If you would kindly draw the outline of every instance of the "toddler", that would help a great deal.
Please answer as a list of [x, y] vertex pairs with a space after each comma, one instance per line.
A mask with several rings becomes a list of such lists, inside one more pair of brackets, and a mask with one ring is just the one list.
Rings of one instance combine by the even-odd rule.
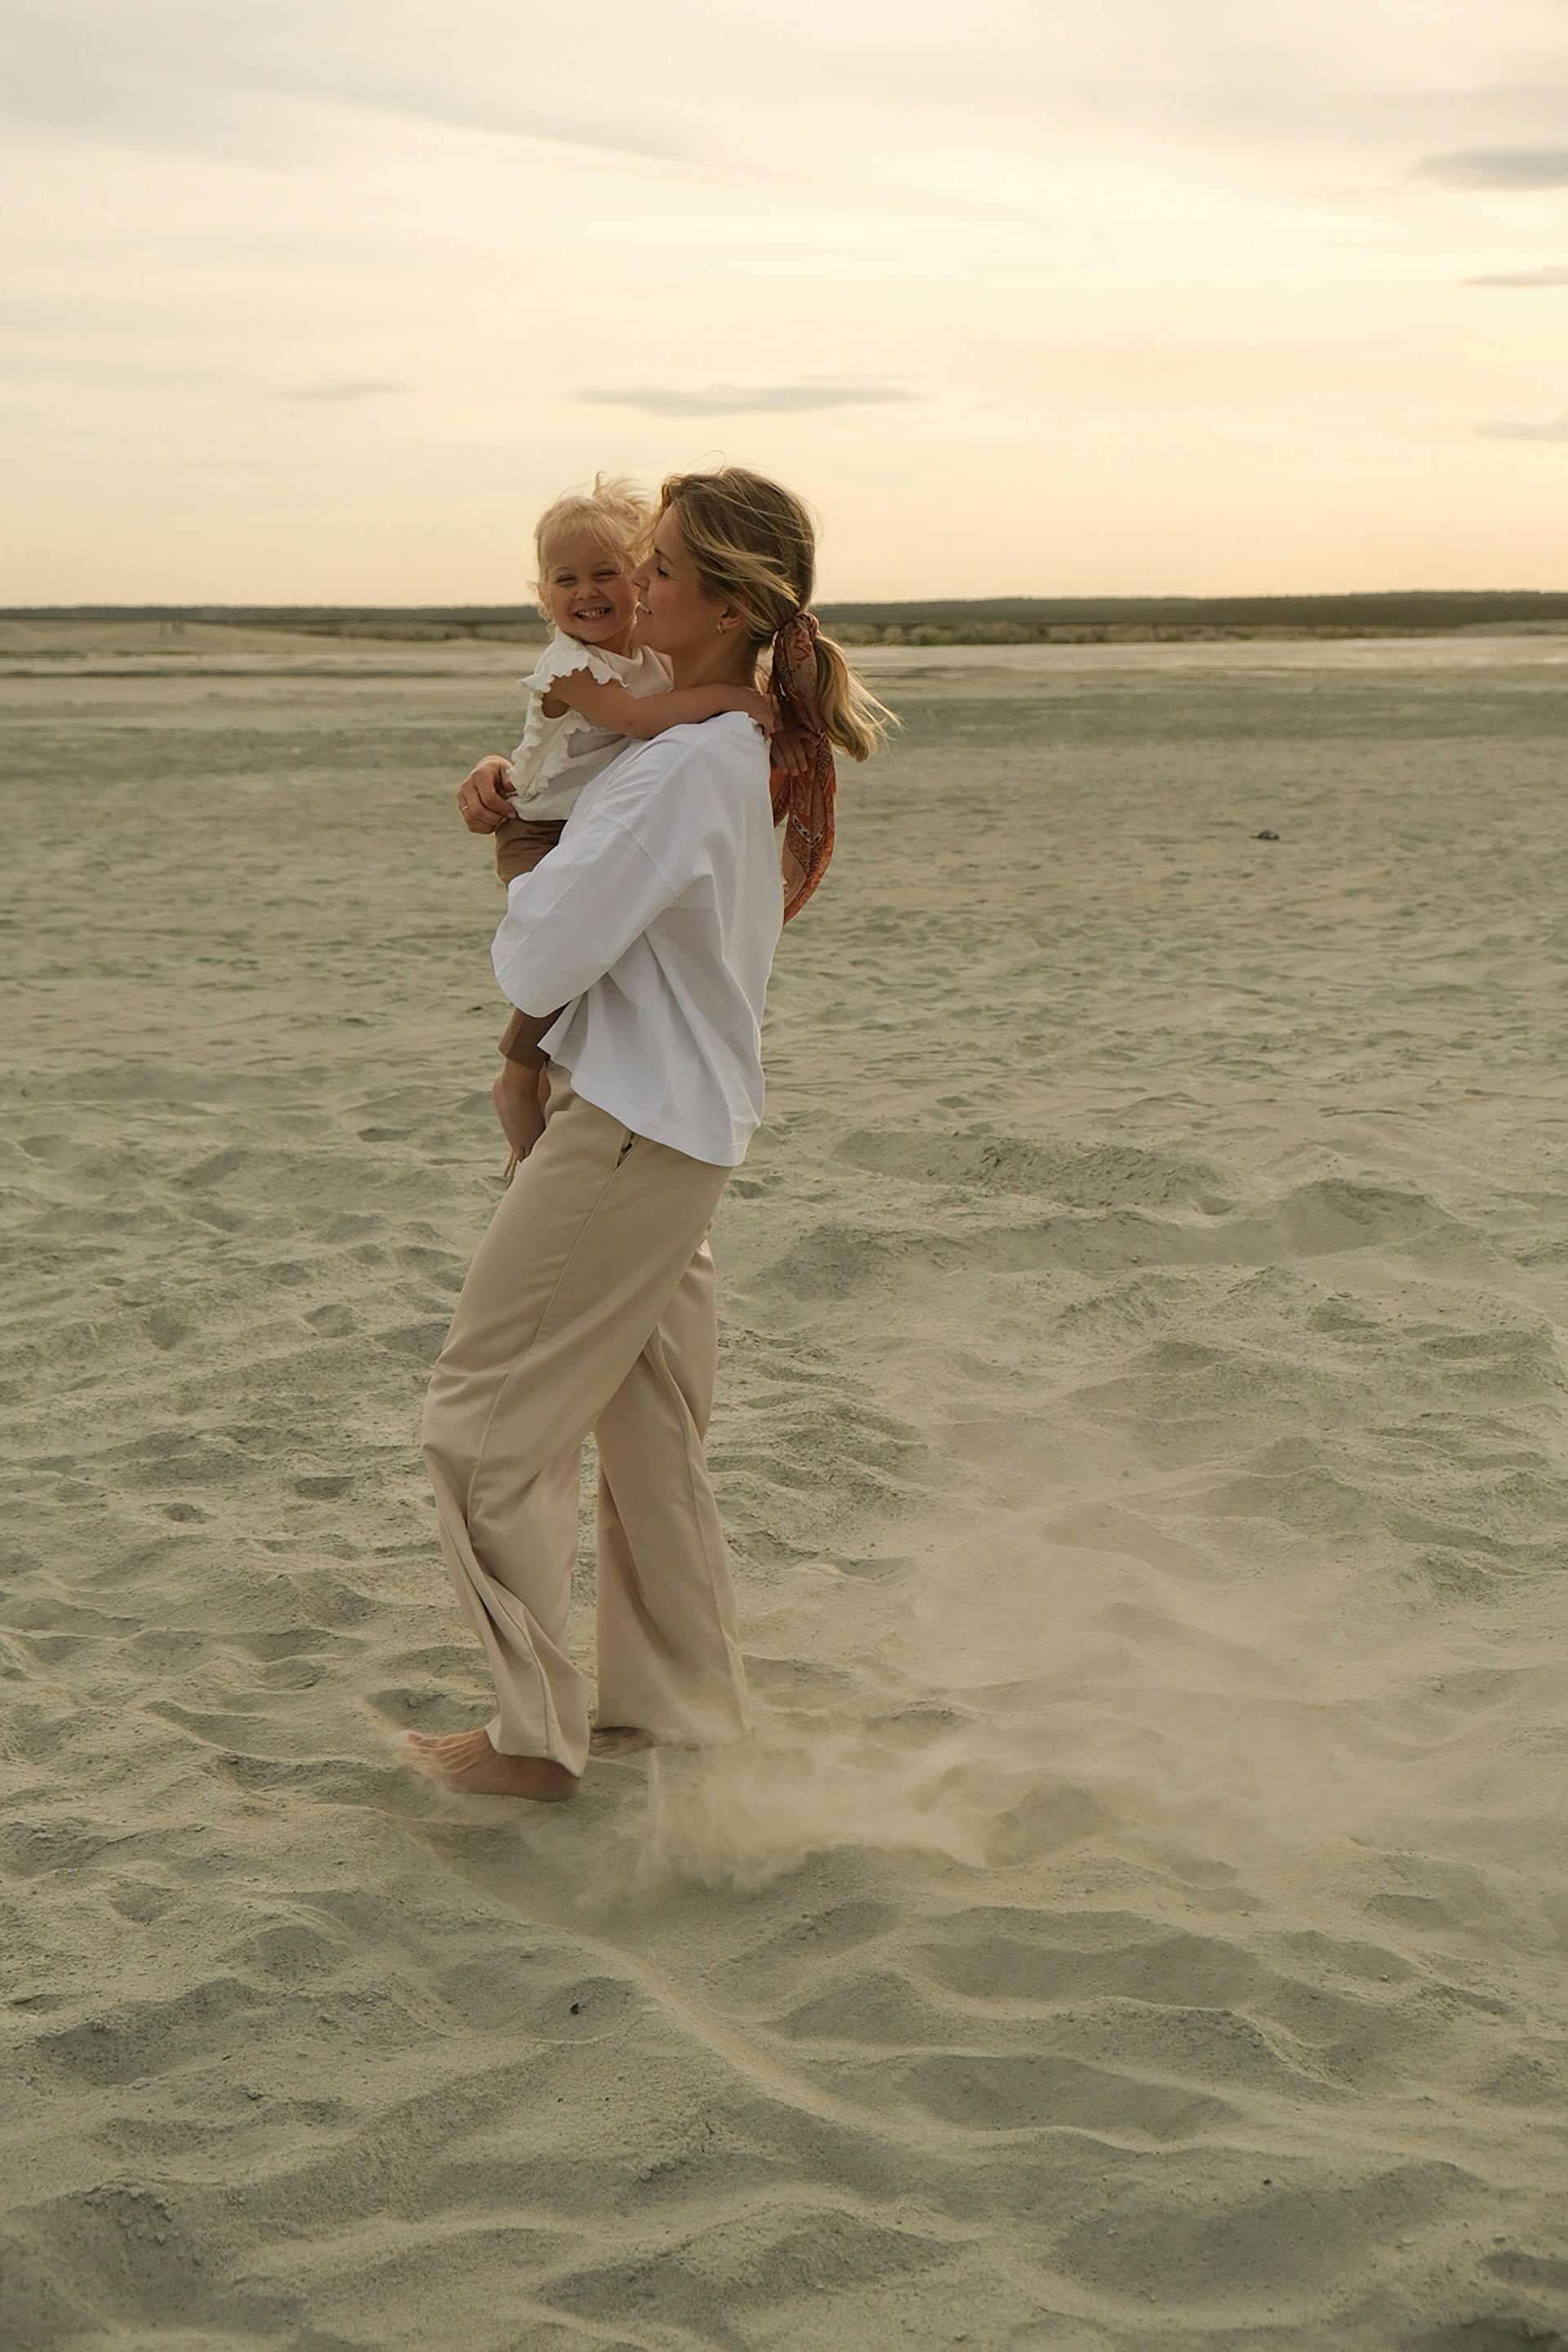
[[[760, 691], [720, 685], [674, 691], [669, 666], [659, 653], [632, 644], [637, 595], [629, 578], [654, 521], [652, 505], [626, 478], [595, 476], [591, 492], [560, 497], [540, 517], [535, 534], [540, 611], [553, 625], [552, 640], [522, 684], [528, 698], [523, 734], [506, 764], [506, 785], [515, 811], [496, 831], [496, 864], [502, 886], [534, 867], [556, 843], [583, 787], [633, 741], [733, 710], [747, 712], [770, 734], [776, 723], [772, 705]], [[543, 1129], [543, 1055], [537, 1042], [559, 1015], [515, 1012], [500, 1042], [504, 1066], [492, 1092], [512, 1153], [508, 1178]]]

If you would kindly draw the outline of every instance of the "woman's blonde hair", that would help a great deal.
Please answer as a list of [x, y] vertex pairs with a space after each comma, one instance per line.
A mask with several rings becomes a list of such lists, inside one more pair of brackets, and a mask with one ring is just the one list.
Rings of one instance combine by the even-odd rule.
[[[674, 509], [682, 541], [706, 593], [739, 606], [756, 652], [771, 643], [784, 624], [810, 605], [814, 589], [816, 524], [804, 500], [773, 480], [734, 465], [710, 472], [668, 476], [661, 483], [658, 515]], [[899, 719], [860, 680], [837, 643], [819, 633], [814, 642], [817, 676], [817, 705], [824, 733], [857, 761], [867, 759]]]
[[546, 620], [552, 618], [547, 594], [547, 579], [557, 551], [573, 537], [587, 536], [628, 570], [645, 554], [654, 520], [654, 510], [647, 494], [627, 476], [595, 474], [589, 492], [568, 492], [554, 500], [537, 520], [534, 535], [537, 572], [534, 587], [540, 612]]

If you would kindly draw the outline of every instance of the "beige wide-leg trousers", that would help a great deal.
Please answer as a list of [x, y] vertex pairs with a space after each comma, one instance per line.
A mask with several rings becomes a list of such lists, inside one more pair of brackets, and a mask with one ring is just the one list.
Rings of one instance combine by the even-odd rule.
[[483, 1643], [499, 1705], [487, 1730], [499, 1752], [548, 1756], [581, 1774], [589, 1737], [585, 1681], [563, 1648], [577, 1540], [581, 1445], [591, 1429], [598, 1449], [597, 1719], [704, 1745], [737, 1739], [752, 1728], [728, 1555], [701, 1447], [713, 1396], [717, 1352], [714, 1271], [707, 1233], [731, 1169], [698, 1160], [633, 1131], [574, 1091], [569, 1072], [552, 1061], [546, 1128], [505, 1192], [473, 1261], [426, 1395], [423, 1435], [447, 1563], [461, 1605]]

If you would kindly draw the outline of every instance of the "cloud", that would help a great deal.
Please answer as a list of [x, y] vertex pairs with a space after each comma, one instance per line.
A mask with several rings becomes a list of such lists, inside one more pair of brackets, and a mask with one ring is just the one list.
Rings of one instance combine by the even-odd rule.
[[314, 384], [281, 391], [278, 397], [295, 402], [347, 402], [400, 393], [409, 388], [404, 383], [391, 381], [347, 378], [322, 381]]
[[795, 383], [745, 387], [722, 383], [690, 389], [647, 387], [582, 390], [574, 396], [582, 403], [634, 407], [648, 414], [670, 416], [717, 415], [763, 411], [795, 412], [917, 400], [921, 395], [895, 385], [806, 381]]
[[1548, 265], [1531, 270], [1487, 274], [1469, 278], [1460, 282], [1468, 286], [1511, 289], [1568, 286], [1568, 266]]
[[1475, 428], [1483, 437], [1536, 442], [1568, 443], [1568, 411], [1561, 416], [1545, 422], [1500, 421], [1486, 424]]
[[[731, 8], [721, 49], [710, 39], [714, 0], [670, 0], [662, 11], [619, 6], [563, 22], [542, 42], [515, 0], [451, 0], [440, 10], [395, 6], [392, 39], [384, 0], [268, 0], [265, 8], [217, 7], [207, 0], [10, 0], [0, 114], [36, 151], [153, 149], [169, 158], [197, 154], [215, 177], [239, 185], [260, 166], [282, 177], [360, 167], [366, 153], [403, 159], [425, 138], [434, 157], [458, 139], [485, 168], [538, 170], [537, 202], [562, 163], [766, 197], [795, 191], [819, 208], [1016, 221], [1058, 212], [1038, 196], [1044, 156], [1177, 145], [1275, 173], [1286, 150], [1340, 156], [1372, 145], [1399, 160], [1429, 152], [1440, 174], [1469, 159], [1560, 152], [1565, 83], [1559, 26], [1563, 0], [1511, 0], [1477, 28], [1475, 0], [1421, 0], [1418, 58], [1402, 9], [1367, 10], [1363, 0], [1321, 0], [1312, 11], [1258, 11], [1256, 0], [1199, 0], [1174, 11], [1154, 0], [1111, 0], [1087, 11], [1061, 0], [993, 0], [976, 14], [985, 36], [954, 44], [950, 0], [900, 0], [898, 10], [798, 0], [799, 39], [780, 48], [769, 13]], [[595, 88], [590, 120], [581, 105], [585, 77]]]
[[1568, 186], [1568, 147], [1539, 148], [1506, 147], [1466, 149], [1424, 158], [1418, 168], [1423, 174], [1454, 185], [1495, 190], [1538, 189]]
[[[458, 0], [426, 22], [406, 10], [395, 44], [386, 47], [382, 0], [271, 0], [264, 12], [215, 9], [209, 0], [158, 0], [153, 31], [120, 0], [11, 0], [20, 17], [0, 80], [0, 119], [37, 142], [83, 142], [100, 149], [133, 148], [277, 168], [304, 170], [342, 151], [344, 136], [380, 137], [397, 125], [515, 147], [547, 171], [563, 160], [607, 172], [758, 192], [784, 192], [868, 211], [995, 218], [1007, 205], [955, 187], [933, 186], [920, 168], [852, 177], [795, 163], [802, 110], [824, 103], [817, 52], [805, 47], [790, 69], [779, 72], [765, 19], [734, 28], [752, 48], [712, 56], [664, 98], [670, 40], [680, 41], [680, 12], [701, 14], [707, 0], [677, 0], [671, 19], [626, 11], [610, 57], [594, 28], [541, 49], [519, 19], [514, 0]], [[593, 124], [581, 121], [584, 73], [596, 83]], [[732, 104], [733, 90], [750, 79], [755, 84], [745, 110]], [[821, 139], [828, 152], [850, 152], [847, 139]], [[516, 103], [520, 81], [529, 89], [526, 109]]]

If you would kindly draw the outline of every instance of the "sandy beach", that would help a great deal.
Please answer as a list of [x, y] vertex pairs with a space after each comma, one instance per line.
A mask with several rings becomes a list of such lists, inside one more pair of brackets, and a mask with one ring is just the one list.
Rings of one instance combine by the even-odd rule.
[[[1496, 2352], [1568, 2346], [1568, 858], [1562, 824], [1568, 636], [878, 651], [865, 668], [906, 721], [889, 755], [842, 773], [835, 867], [779, 950], [769, 1004], [767, 1118], [715, 1220], [722, 1359], [709, 1452], [731, 1545], [759, 1729], [751, 1750], [597, 1765], [565, 1808], [450, 1798], [405, 1768], [399, 1736], [482, 1722], [490, 1689], [442, 1569], [416, 1433], [424, 1383], [506, 1160], [488, 1093], [503, 1013], [488, 961], [500, 896], [450, 796], [470, 759], [516, 740], [519, 656], [497, 644], [400, 646], [209, 627], [1, 623], [7, 1111], [0, 1139], [4, 2032], [0, 2344], [9, 2352], [868, 2352], [964, 2345], [973, 2352]], [[584, 1451], [577, 1654], [591, 1658], [593, 1448]]]

